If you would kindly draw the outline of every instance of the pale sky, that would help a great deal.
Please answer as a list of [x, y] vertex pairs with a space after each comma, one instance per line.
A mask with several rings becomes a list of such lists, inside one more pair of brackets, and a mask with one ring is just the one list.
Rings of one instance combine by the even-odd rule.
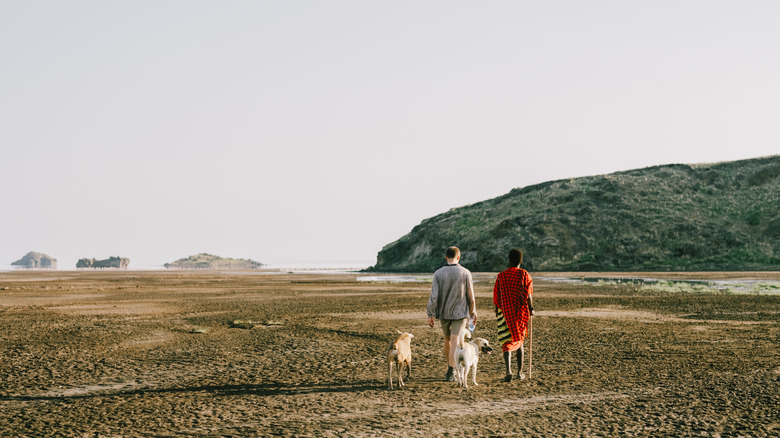
[[457, 207], [499, 196], [514, 188], [548, 181], [672, 163], [708, 163], [780, 154], [780, 0], [567, 1], [195, 1], [191, 0], [75, 1], [0, 0], [0, 268], [33, 250], [58, 258], [60, 269], [73, 269], [80, 257], [128, 256], [131, 268], [152, 267], [200, 252], [259, 261], [279, 267], [294, 264], [372, 265], [381, 247], [403, 236], [424, 219]]

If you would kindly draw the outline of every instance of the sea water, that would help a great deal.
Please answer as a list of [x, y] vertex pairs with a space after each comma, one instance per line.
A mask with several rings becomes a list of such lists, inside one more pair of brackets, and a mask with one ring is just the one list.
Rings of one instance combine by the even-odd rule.
[[615, 284], [631, 284], [643, 289], [657, 290], [671, 292], [729, 293], [736, 294], [758, 294], [775, 295], [780, 294], [780, 281], [775, 280], [743, 279], [719, 280], [706, 280], [690, 279], [672, 280], [652, 278], [597, 277], [540, 277], [535, 278], [548, 281], [571, 283], [578, 283], [596, 286]]

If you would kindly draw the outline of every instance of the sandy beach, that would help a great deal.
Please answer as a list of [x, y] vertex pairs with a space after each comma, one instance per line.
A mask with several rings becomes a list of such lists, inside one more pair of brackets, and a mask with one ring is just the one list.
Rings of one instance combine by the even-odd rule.
[[[140, 436], [650, 436], [780, 436], [780, 295], [770, 289], [780, 281], [780, 273], [692, 273], [568, 274], [534, 273], [537, 316], [533, 320], [533, 378], [504, 384], [501, 353], [481, 357], [477, 385], [465, 390], [445, 381], [440, 329], [427, 327], [425, 309], [430, 289], [429, 276], [405, 276], [401, 282], [387, 276], [346, 273], [315, 273], [183, 271], [21, 271], [0, 273], [0, 436], [62, 436], [85, 437]], [[661, 289], [627, 281], [560, 281], [568, 277], [745, 280], [769, 283], [769, 293]], [[385, 352], [397, 329], [412, 332], [412, 378], [403, 390], [387, 390]], [[496, 342], [491, 296], [494, 273], [475, 274], [479, 315], [475, 335]]]

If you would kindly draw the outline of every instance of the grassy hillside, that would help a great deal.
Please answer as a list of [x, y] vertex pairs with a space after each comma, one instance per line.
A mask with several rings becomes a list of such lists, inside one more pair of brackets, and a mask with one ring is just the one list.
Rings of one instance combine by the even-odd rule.
[[454, 244], [462, 249], [461, 264], [473, 271], [497, 271], [505, 268], [508, 250], [517, 247], [525, 253], [524, 268], [537, 270], [780, 270], [780, 155], [771, 157], [704, 165], [666, 165], [596, 176], [554, 181], [512, 190], [508, 194], [479, 203], [458, 208], [425, 220], [408, 234], [383, 248], [378, 254], [377, 264], [370, 270], [388, 272], [430, 272], [441, 266], [446, 248]]

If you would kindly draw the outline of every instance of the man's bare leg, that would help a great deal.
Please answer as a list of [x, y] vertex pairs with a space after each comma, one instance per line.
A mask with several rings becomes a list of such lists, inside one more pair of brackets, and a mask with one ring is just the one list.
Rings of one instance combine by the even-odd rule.
[[449, 339], [447, 351], [448, 351], [448, 358], [447, 356], [449, 366], [454, 368], [456, 364], [455, 355], [458, 343], [458, 335], [451, 335]]
[[445, 378], [448, 381], [455, 381], [454, 373], [455, 361], [455, 354], [457, 346], [458, 340], [458, 335], [453, 335], [444, 338], [444, 353], [448, 363], [448, 369], [447, 374]]

